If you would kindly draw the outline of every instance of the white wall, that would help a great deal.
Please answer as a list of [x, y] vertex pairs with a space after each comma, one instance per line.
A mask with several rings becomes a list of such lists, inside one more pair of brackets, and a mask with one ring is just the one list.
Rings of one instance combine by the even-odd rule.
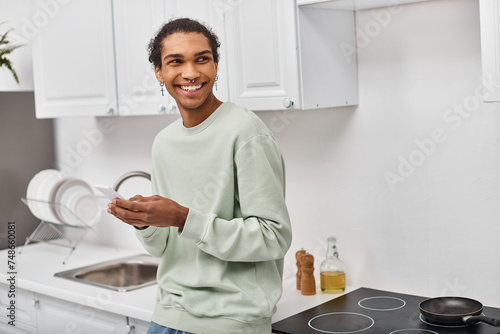
[[[500, 104], [482, 104], [476, 96], [481, 84], [478, 0], [436, 0], [399, 7], [398, 13], [387, 17], [379, 10], [358, 12], [356, 16], [358, 36], [369, 36], [358, 53], [360, 92], [360, 106], [325, 110], [257, 113], [275, 133], [287, 162], [287, 195], [295, 236], [292, 247], [287, 257], [285, 274], [289, 277], [295, 274], [294, 252], [303, 247], [317, 257], [316, 274], [325, 251], [326, 237], [331, 234], [337, 236], [340, 254], [347, 266], [348, 284], [431, 296], [445, 294], [475, 297], [487, 305], [500, 306], [500, 241], [500, 181], [499, 130]], [[61, 119], [57, 121], [58, 161], [73, 173], [95, 183], [112, 183], [123, 171], [150, 169], [150, 146], [155, 134], [175, 116], [113, 119], [114, 130], [102, 137], [95, 136], [93, 145], [84, 133], [97, 128], [99, 119]], [[141, 250], [130, 229], [107, 216], [95, 229], [102, 238], [93, 240]], [[71, 153], [77, 146], [90, 148], [75, 166], [69, 166]], [[388, 182], [387, 175], [391, 175], [393, 182]]]
[[[76, 117], [56, 119], [55, 127], [57, 148], [55, 167], [71, 175], [81, 178], [90, 184], [102, 184], [112, 186], [120, 176], [130, 171], [140, 170], [151, 173], [151, 145], [156, 134], [168, 124], [180, 116], [174, 115], [165, 116], [115, 117], [108, 118]], [[106, 213], [101, 221], [94, 227], [95, 233], [87, 233], [86, 241], [94, 243], [110, 245], [123, 248], [144, 251], [135, 236], [133, 228], [123, 223]], [[150, 182], [143, 178], [131, 178], [123, 183], [120, 187], [119, 192], [126, 197], [131, 197], [138, 193], [151, 196]], [[103, 198], [103, 205], [109, 202]]]

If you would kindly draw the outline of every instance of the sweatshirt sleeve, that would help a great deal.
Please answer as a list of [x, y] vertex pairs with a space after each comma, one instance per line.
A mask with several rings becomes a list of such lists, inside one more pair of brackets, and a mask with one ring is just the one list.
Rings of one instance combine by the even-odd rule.
[[290, 220], [285, 201], [285, 170], [282, 156], [273, 137], [265, 134], [259, 134], [242, 144], [237, 150], [234, 157], [236, 184], [236, 200], [239, 204], [236, 209], [235, 218], [231, 220], [222, 219], [211, 213], [199, 212], [190, 207], [188, 217], [180, 237], [194, 240], [201, 250], [225, 261], [247, 261], [252, 262], [276, 260], [284, 257], [291, 244], [292, 234]]
[[150, 226], [148, 228], [141, 230], [136, 230], [135, 232], [137, 237], [144, 247], [147, 252], [154, 257], [161, 257], [166, 249], [168, 237], [170, 232], [170, 228], [161, 228]]

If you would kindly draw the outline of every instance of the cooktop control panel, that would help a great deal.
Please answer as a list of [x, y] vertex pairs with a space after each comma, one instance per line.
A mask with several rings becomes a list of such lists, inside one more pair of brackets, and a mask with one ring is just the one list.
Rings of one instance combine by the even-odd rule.
[[[282, 320], [273, 324], [273, 333], [286, 334], [318, 334], [322, 333], [343, 334], [351, 333], [372, 334], [498, 334], [500, 329], [483, 323], [468, 325], [446, 326], [432, 324], [423, 319], [418, 308], [419, 303], [428, 298], [418, 296], [402, 294], [365, 288], [360, 288], [330, 301]], [[500, 309], [485, 307], [483, 311], [484, 315], [495, 318], [500, 318]]]

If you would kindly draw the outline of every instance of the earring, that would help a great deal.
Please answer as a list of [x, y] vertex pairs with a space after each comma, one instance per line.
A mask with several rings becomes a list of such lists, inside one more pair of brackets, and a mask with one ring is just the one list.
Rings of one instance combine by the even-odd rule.
[[162, 96], [164, 96], [164, 83], [160, 83], [161, 91]]
[[217, 92], [217, 87], [218, 73], [215, 78], [215, 88]]

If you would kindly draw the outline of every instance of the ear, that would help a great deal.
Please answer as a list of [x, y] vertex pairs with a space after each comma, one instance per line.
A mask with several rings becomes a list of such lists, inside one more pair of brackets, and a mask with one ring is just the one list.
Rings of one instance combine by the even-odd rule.
[[163, 79], [161, 69], [160, 67], [155, 66], [154, 68], [156, 79], [157, 77], [158, 82], [162, 83], [163, 81]]
[[217, 73], [218, 67], [218, 63], [215, 63], [215, 69]]

